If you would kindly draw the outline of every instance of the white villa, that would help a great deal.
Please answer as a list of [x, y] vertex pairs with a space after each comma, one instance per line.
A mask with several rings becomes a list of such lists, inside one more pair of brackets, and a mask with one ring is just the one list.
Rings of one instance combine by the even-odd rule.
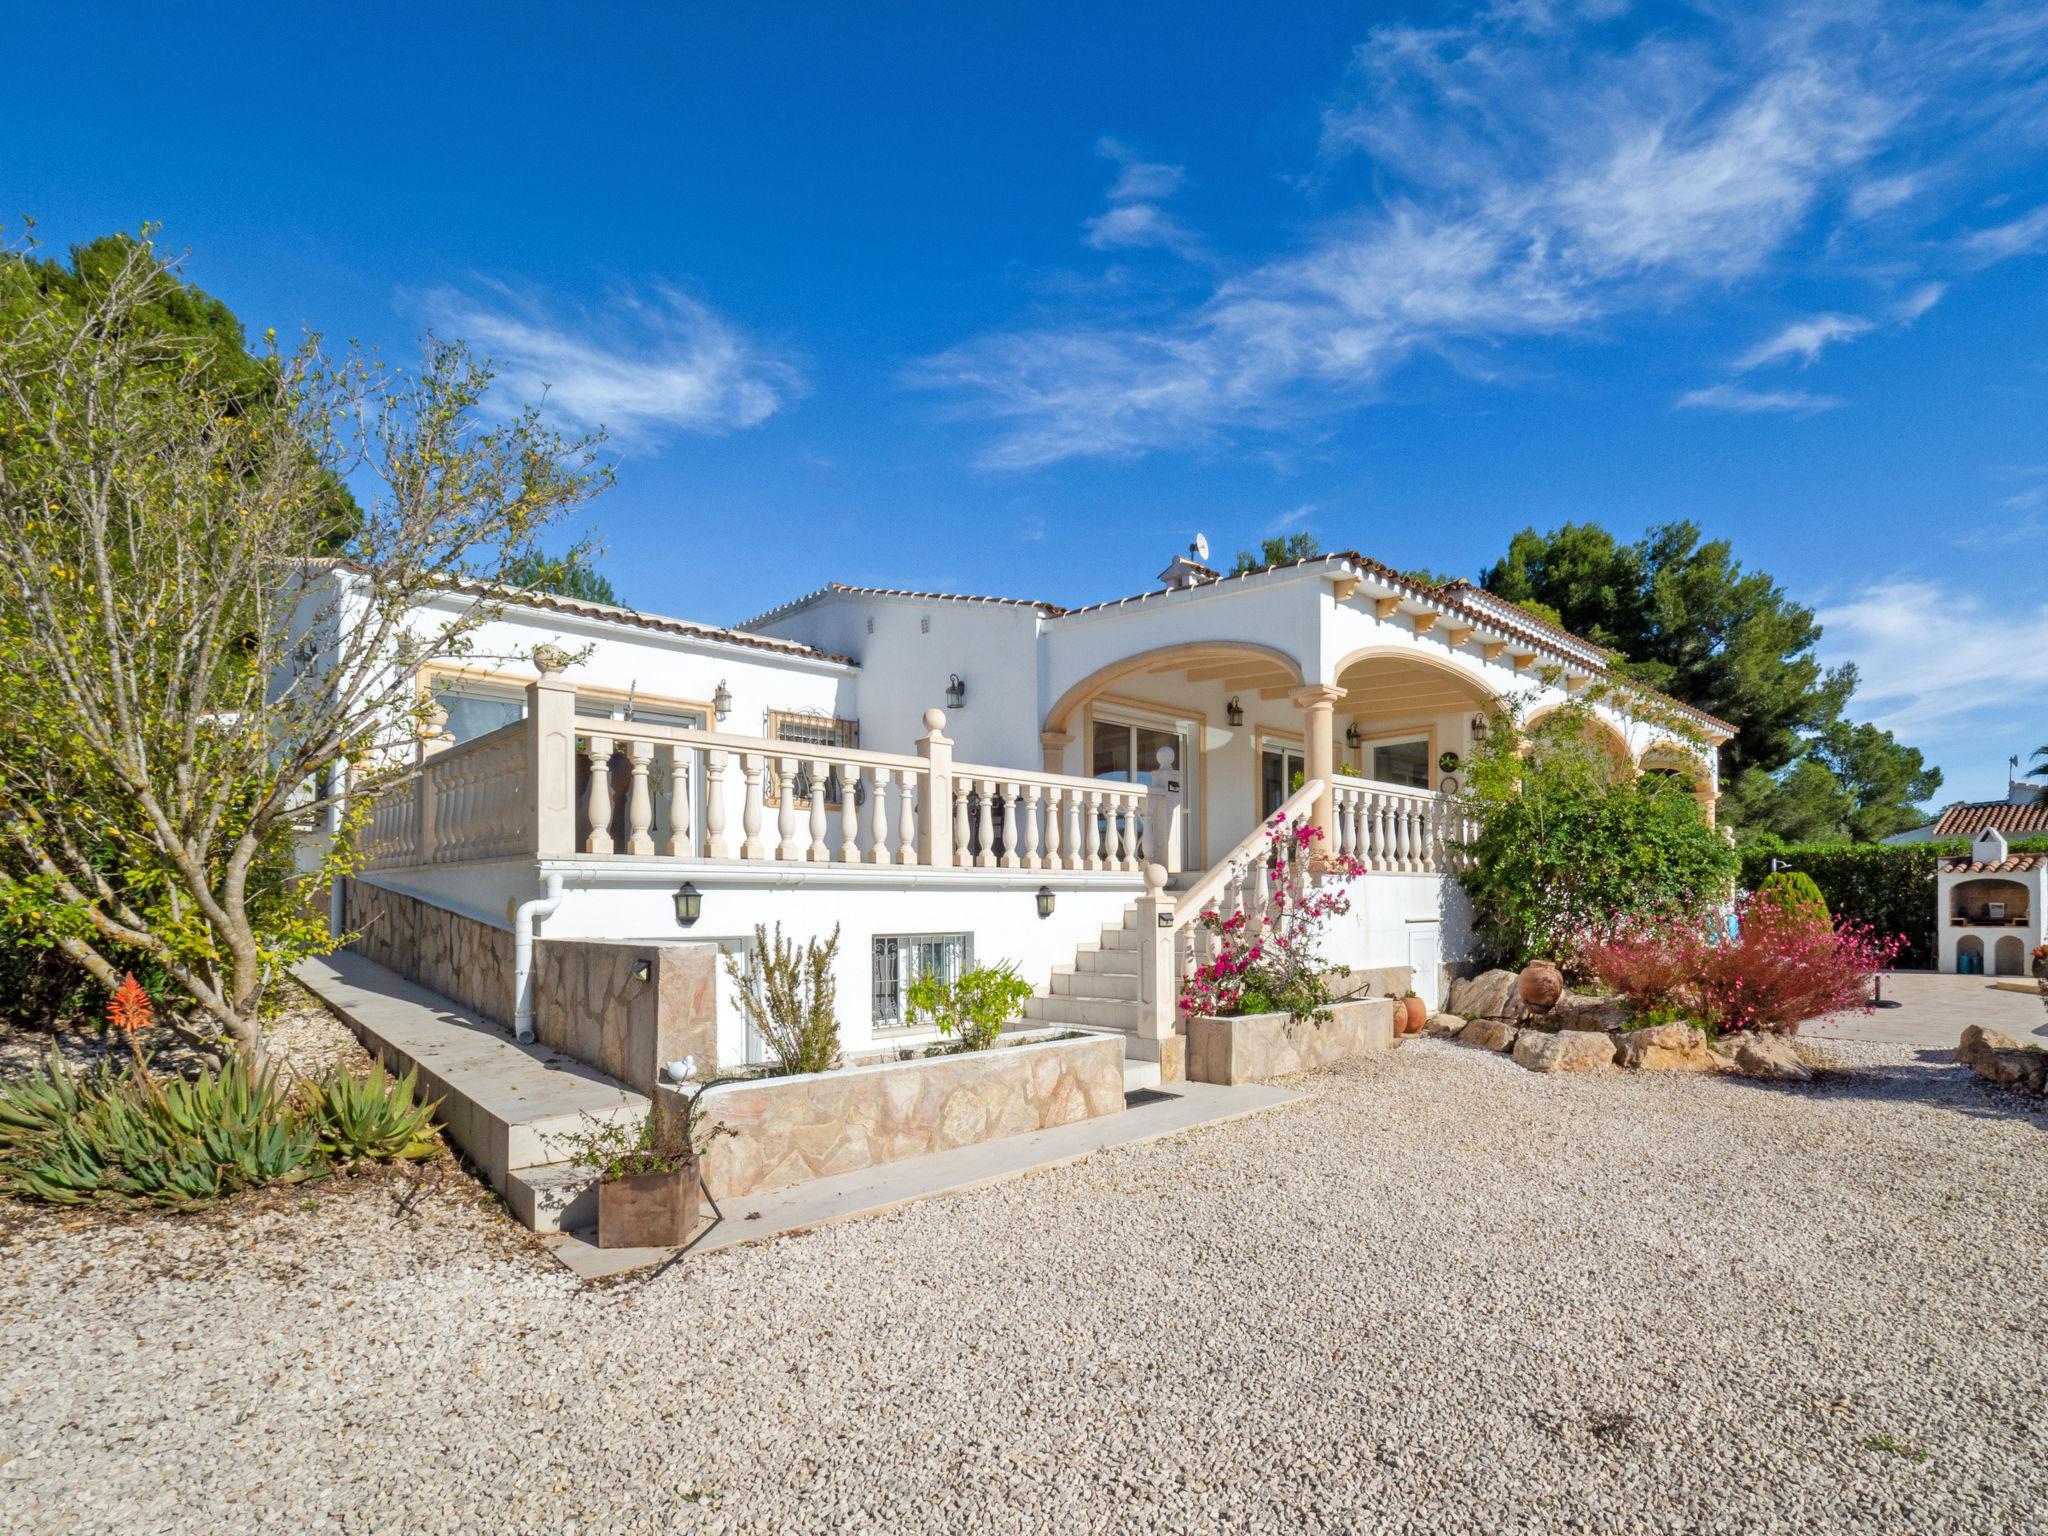
[[[1128, 1060], [1177, 1075], [1177, 978], [1201, 953], [1200, 911], [1260, 903], [1262, 824], [1278, 811], [1305, 816], [1368, 866], [1329, 959], [1412, 983], [1430, 1003], [1469, 947], [1467, 911], [1446, 854], [1463, 756], [1511, 698], [1535, 717], [1608, 678], [1608, 653], [1464, 582], [1423, 587], [1365, 556], [1343, 552], [1229, 577], [1177, 557], [1149, 591], [1091, 606], [831, 584], [730, 630], [555, 596], [511, 593], [475, 640], [478, 653], [531, 659], [492, 667], [436, 668], [419, 679], [440, 706], [416, 776], [378, 803], [365, 841], [366, 869], [336, 893], [336, 917], [375, 959], [531, 1036], [535, 957], [555, 941], [747, 947], [759, 922], [801, 939], [839, 929], [838, 998], [848, 1052], [904, 1038], [903, 990], [918, 968], [1014, 960], [1036, 988], [1027, 1018], [1120, 1032]], [[1617, 685], [1593, 702], [1604, 747], [1634, 770], [1684, 774], [1710, 815], [1717, 794], [1713, 750], [1732, 728], [1664, 698]], [[698, 1000], [716, 1013], [716, 1059], [736, 1064], [759, 1050], [723, 998]]]

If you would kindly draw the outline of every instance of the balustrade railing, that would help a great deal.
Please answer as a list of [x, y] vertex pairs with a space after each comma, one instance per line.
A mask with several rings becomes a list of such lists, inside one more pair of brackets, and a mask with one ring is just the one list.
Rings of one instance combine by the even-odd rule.
[[375, 799], [362, 843], [366, 863], [372, 868], [478, 860], [519, 854], [531, 846], [531, 827], [526, 766], [527, 736], [524, 722], [516, 722], [423, 760], [419, 770]]
[[1332, 842], [1335, 853], [1356, 857], [1371, 872], [1443, 874], [1463, 867], [1464, 857], [1457, 846], [1471, 838], [1473, 825], [1457, 803], [1442, 795], [1400, 789], [1362, 779], [1332, 775]]

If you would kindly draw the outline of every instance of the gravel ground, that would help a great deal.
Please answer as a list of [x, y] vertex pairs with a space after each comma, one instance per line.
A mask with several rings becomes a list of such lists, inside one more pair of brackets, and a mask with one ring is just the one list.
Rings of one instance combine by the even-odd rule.
[[446, 1163], [416, 1189], [394, 1176], [192, 1219], [21, 1218], [0, 1243], [0, 1530], [739, 1531], [2039, 1531], [2048, 1502], [2048, 1144], [2045, 1118], [1946, 1061], [1887, 1046], [1832, 1046], [1843, 1069], [1811, 1089], [1676, 1076], [1545, 1077], [1469, 1049], [1417, 1041], [1389, 1057], [1300, 1081], [1310, 1099], [1248, 1120], [601, 1287], [578, 1288]]
[[[339, 1061], [362, 1065], [368, 1059], [353, 1034], [295, 983], [289, 983], [286, 1003], [269, 1025], [270, 1050], [281, 1072], [317, 1078]], [[30, 1030], [0, 1020], [0, 1079], [17, 1076], [41, 1064], [54, 1046], [73, 1067], [91, 1067], [110, 1053], [118, 1060], [128, 1059], [127, 1043], [108, 1030]], [[200, 1054], [166, 1028], [147, 1032], [143, 1044], [155, 1070], [178, 1072], [190, 1069], [200, 1061]]]

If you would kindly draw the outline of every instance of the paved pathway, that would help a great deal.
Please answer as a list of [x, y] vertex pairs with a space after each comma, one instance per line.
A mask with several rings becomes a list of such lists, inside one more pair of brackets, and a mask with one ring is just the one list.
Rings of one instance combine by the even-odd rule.
[[1899, 1004], [1867, 1014], [1852, 1012], [1832, 1015], [1801, 1025], [1801, 1038], [1851, 1040], [1953, 1050], [1964, 1027], [1973, 1023], [2002, 1031], [2025, 1043], [2048, 1045], [2048, 1013], [2037, 996], [1994, 988], [1984, 977], [1915, 972], [1887, 973], [1882, 988], [1885, 1000]]

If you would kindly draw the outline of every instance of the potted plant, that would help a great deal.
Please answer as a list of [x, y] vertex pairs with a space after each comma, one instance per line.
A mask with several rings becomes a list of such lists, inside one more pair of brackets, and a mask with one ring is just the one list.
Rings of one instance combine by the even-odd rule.
[[699, 1224], [701, 1183], [699, 1164], [703, 1143], [724, 1127], [706, 1132], [696, 1109], [707, 1089], [730, 1079], [713, 1079], [688, 1096], [674, 1099], [680, 1109], [664, 1112], [660, 1104], [637, 1121], [603, 1120], [585, 1113], [583, 1130], [548, 1139], [549, 1143], [573, 1161], [593, 1166], [598, 1180], [598, 1248], [680, 1247], [694, 1235]]

